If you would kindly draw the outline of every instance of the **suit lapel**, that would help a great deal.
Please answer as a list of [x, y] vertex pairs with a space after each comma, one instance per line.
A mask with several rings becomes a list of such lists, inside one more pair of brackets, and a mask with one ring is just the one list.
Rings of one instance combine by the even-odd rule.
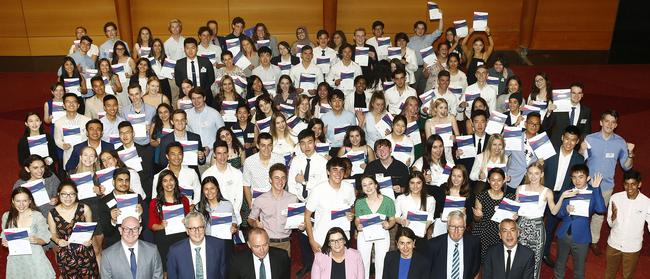
[[[498, 254], [492, 256], [496, 256], [495, 263], [498, 266], [494, 269], [497, 270], [498, 270], [498, 274], [503, 274], [505, 277], [505, 265], [504, 252], [504, 248], [502, 244], [496, 244], [500, 246], [497, 250], [498, 252]], [[514, 266], [512, 262], [510, 267]]]
[[[190, 268], [188, 268], [190, 275], [191, 273], [191, 278], [195, 278], [194, 267], [195, 266], [193, 261], [191, 247], [189, 238], [182, 241], [183, 249], [181, 249], [182, 252], [183, 250], [185, 255], [180, 255], [185, 259], [186, 263]], [[207, 250], [206, 253], [207, 255]]]
[[146, 255], [145, 250], [143, 243], [143, 241], [139, 240], [138, 243], [138, 249], [139, 249], [136, 262], [137, 262], [137, 266], [138, 270], [136, 278], [145, 278], [146, 273], [144, 271], [146, 268], [149, 256], [150, 255]]
[[[120, 244], [119, 251], [117, 251], [119, 254], [118, 259], [119, 257], [119, 264], [123, 266], [127, 269], [126, 273], [130, 275], [131, 274], [129, 260], [128, 260], [124, 251], [124, 247], [121, 242], [119, 242]], [[142, 250], [140, 247], [140, 250], [138, 252], [138, 257], [136, 261], [139, 267], [139, 264], [141, 261], [139, 254], [140, 255], [142, 254]]]

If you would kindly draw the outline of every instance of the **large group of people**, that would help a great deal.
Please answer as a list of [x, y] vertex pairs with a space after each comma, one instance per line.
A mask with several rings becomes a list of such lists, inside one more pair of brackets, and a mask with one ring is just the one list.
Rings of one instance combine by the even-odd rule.
[[[348, 42], [344, 32], [319, 30], [313, 42], [305, 27], [296, 28], [296, 42], [277, 41], [263, 22], [247, 30], [244, 18], [234, 17], [229, 35], [218, 36], [218, 23], [212, 19], [198, 29], [197, 38], [183, 36], [181, 20], [169, 20], [169, 39], [154, 38], [149, 27], [141, 27], [132, 48], [119, 38], [116, 23], [105, 23], [106, 41], [97, 47], [82, 26], [77, 28], [75, 40], [62, 64], [43, 113], [28, 113], [18, 147], [19, 176], [11, 195], [11, 209], [2, 216], [3, 246], [11, 248], [17, 238], [7, 233], [27, 229], [31, 253], [7, 256], [7, 278], [54, 278], [56, 273], [44, 253], [51, 249], [61, 278], [287, 278], [311, 274], [311, 278], [478, 278], [539, 278], [542, 263], [554, 268], [555, 278], [564, 278], [569, 253], [572, 257], [574, 278], [583, 278], [588, 251], [600, 257], [599, 235], [605, 218], [611, 228], [606, 247], [606, 278], [615, 278], [621, 269], [625, 279], [634, 276], [646, 222], [650, 222], [650, 200], [640, 192], [641, 175], [633, 169], [634, 147], [615, 132], [619, 115], [614, 109], [600, 113], [600, 129], [592, 133], [592, 112], [583, 100], [585, 85], [577, 82], [555, 93], [548, 74], [537, 73], [529, 93], [502, 57], [492, 57], [494, 43], [488, 27], [459, 38], [454, 27], [444, 30], [441, 18], [437, 29], [428, 34], [426, 22], [416, 21], [412, 37], [400, 31], [392, 38], [384, 36], [384, 22], [374, 21], [369, 39], [364, 28], [357, 28]], [[92, 235], [79, 242], [80, 228], [93, 225]], [[557, 241], [557, 260], [551, 259], [550, 243]], [[291, 271], [291, 258], [300, 257], [299, 269]], [[624, 178], [614, 178], [618, 164], [624, 171]], [[616, 182], [623, 182], [624, 192], [614, 193]]]

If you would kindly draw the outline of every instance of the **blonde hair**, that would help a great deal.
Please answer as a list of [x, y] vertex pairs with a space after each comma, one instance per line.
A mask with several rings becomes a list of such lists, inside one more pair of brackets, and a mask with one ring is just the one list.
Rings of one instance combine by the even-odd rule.
[[[78, 164], [75, 168], [74, 173], [80, 173], [89, 171], [93, 173], [94, 176], [95, 172], [99, 170], [100, 168], [99, 158], [96, 151], [93, 147], [89, 146], [85, 146], [87, 147], [82, 148], [79, 154], [79, 159]], [[93, 164], [89, 169], [83, 165], [81, 158], [86, 150], [91, 150], [95, 156], [96, 158], [95, 162]]]
[[[277, 118], [282, 118], [285, 122], [286, 123], [287, 118], [285, 117], [283, 113], [274, 113], [271, 118], [270, 129], [270, 134], [272, 135], [274, 143], [278, 138], [279, 138], [277, 128], [275, 123]], [[285, 129], [282, 136], [288, 144], [292, 146], [296, 144], [291, 138], [290, 129], [291, 128], [287, 126], [289, 125], [285, 125]]]
[[[542, 160], [537, 160], [529, 165], [527, 168], [527, 170], [534, 167], [539, 169], [541, 173], [539, 184], [543, 186], [544, 182], [544, 161]], [[527, 172], [524, 178], [524, 184], [529, 184], [531, 183], [530, 178], [529, 179]]]
[[171, 28], [172, 24], [176, 23], [180, 26], [179, 27], [181, 30], [182, 32], [182, 21], [179, 19], [178, 19], [174, 18], [176, 19], [171, 19], [168, 24], [168, 28], [169, 32], [171, 32]]
[[[442, 103], [444, 103], [446, 106], [447, 104], [447, 115], [443, 116], [444, 117], [448, 117], [449, 113], [449, 106], [447, 101], [443, 98], [438, 98], [430, 103], [430, 107], [429, 109], [433, 117], [437, 117], [438, 113], [437, 109], [436, 108]], [[435, 112], [435, 116], [434, 114]]]
[[309, 120], [313, 117], [313, 113], [311, 108], [310, 97], [307, 95], [302, 94], [298, 95], [295, 103], [295, 107], [294, 114], [298, 116], [300, 116], [299, 113], [301, 103], [306, 100], [310, 106], [305, 114], [304, 118], [308, 120]]
[[[147, 84], [146, 91], [144, 95], [150, 94], [149, 93], [149, 86], [151, 82], [155, 82], [154, 81], [159, 83], [159, 87], [160, 85], [160, 81], [156, 76], [152, 76], [147, 79]], [[159, 92], [155, 92], [157, 93], [160, 93], [160, 86], [159, 88]]]
[[[499, 140], [503, 143], [504, 147], [505, 147], [505, 142], [503, 136], [499, 134], [495, 134], [490, 136], [487, 143], [487, 150], [483, 153], [484, 155], [482, 161], [482, 166], [487, 166], [489, 159], [494, 156], [491, 152], [491, 147], [495, 140]], [[505, 152], [505, 148], [504, 148], [501, 153], [502, 154], [498, 154], [500, 164], [505, 164], [506, 162]], [[490, 154], [488, 156], [484, 156], [488, 154]], [[487, 154], [484, 153], [487, 152]]]

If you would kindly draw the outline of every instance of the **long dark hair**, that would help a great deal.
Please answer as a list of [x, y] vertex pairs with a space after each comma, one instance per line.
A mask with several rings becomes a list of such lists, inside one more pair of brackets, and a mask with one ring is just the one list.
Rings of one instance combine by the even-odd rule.
[[113, 50], [112, 58], [111, 60], [113, 65], [119, 63], [119, 58], [117, 57], [117, 53], [116, 49], [118, 45], [120, 45], [124, 47], [124, 56], [129, 57], [131, 56], [129, 52], [128, 48], [124, 42], [120, 40], [118, 40], [114, 43]]
[[[10, 208], [8, 212], [8, 217], [4, 229], [15, 227], [19, 226], [17, 224], [19, 213], [17, 209], [16, 209], [13, 202], [11, 202]], [[29, 208], [34, 211], [38, 210], [35, 205], [35, 203], [31, 192], [27, 188], [21, 187], [17, 187], [12, 191], [11, 196], [11, 200], [13, 201], [16, 195], [23, 193], [28, 196], [30, 201]]]
[[216, 186], [217, 190], [217, 202], [226, 201], [222, 194], [220, 186], [217, 179], [213, 176], [208, 176], [202, 180], [201, 185], [200, 200], [198, 204], [196, 205], [195, 210], [203, 215], [208, 221], [210, 217], [210, 212], [208, 212], [207, 207], [209, 204], [209, 202], [205, 196], [204, 191], [205, 186], [209, 183], [211, 183]]
[[216, 140], [214, 146], [216, 146], [222, 143], [228, 145], [225, 141], [220, 138], [221, 131], [225, 131], [229, 133], [232, 139], [232, 146], [234, 149], [235, 153], [239, 155], [242, 150], [244, 150], [244, 148], [242, 144], [239, 140], [234, 134], [232, 130], [228, 127], [224, 126], [224, 127], [219, 128], [216, 134]]
[[316, 139], [322, 143], [324, 143], [326, 142], [325, 131], [324, 132], [325, 127], [324, 122], [319, 118], [312, 118], [309, 122], [307, 128], [308, 130], [312, 130], [312, 128], [316, 125], [321, 125], [321, 129], [322, 129], [321, 135]]
[[168, 121], [173, 125], [171, 121], [173, 115], [173, 111], [174, 111], [170, 105], [166, 103], [160, 103], [156, 109], [156, 113], [155, 113], [153, 118], [152, 121], [154, 125], [154, 129], [152, 135], [151, 134], [151, 139], [156, 139], [158, 133], [162, 131], [164, 124], [158, 114], [158, 110], [162, 107], [164, 107], [168, 109], [169, 113], [170, 116]]
[[120, 159], [118, 154], [117, 151], [113, 150], [102, 150], [98, 158], [100, 163], [100, 167], [103, 169], [107, 167], [105, 166], [104, 162], [101, 159], [101, 155], [105, 153], [110, 154], [116, 161], [116, 168], [128, 168], [121, 159]]
[[[313, 116], [315, 113], [315, 109], [316, 105], [319, 105], [321, 100], [319, 95], [318, 93], [312, 98], [311, 102], [311, 106], [312, 114]], [[320, 82], [317, 87], [317, 92], [321, 87], [325, 87], [328, 92], [328, 98], [332, 95], [333, 89], [327, 82]]]
[[142, 57], [137, 60], [135, 69], [133, 69], [133, 73], [132, 76], [138, 77], [140, 73], [138, 67], [139, 64], [144, 61], [147, 65], [147, 69], [145, 73], [145, 77], [148, 79], [151, 77], [157, 77], [151, 65], [151, 63], [148, 58]]
[[[269, 94], [262, 94], [256, 99], [255, 108], [256, 109], [255, 114], [255, 120], [257, 121], [262, 120], [278, 112]], [[270, 104], [272, 110], [271, 115], [267, 115], [263, 112], [261, 110], [259, 104], [260, 101], [264, 101]]]
[[350, 138], [350, 134], [355, 131], [359, 133], [360, 135], [361, 140], [360, 142], [360, 146], [364, 147], [367, 143], [365, 138], [365, 134], [364, 130], [360, 127], [355, 125], [356, 126], [350, 126], [347, 130], [344, 138], [343, 145], [345, 147], [352, 147], [352, 144]]
[[[162, 64], [167, 57], [166, 52], [165, 54], [164, 43], [158, 38], [154, 38], [156, 39], [153, 39], [151, 48], [152, 48], [150, 52], [149, 57], [155, 57], [153, 58], [161, 64]], [[161, 54], [159, 58], [157, 59], [156, 60], [155, 55], [153, 49], [153, 44], [157, 42], [160, 43], [161, 47]], [[181, 92], [182, 94], [182, 91]]]
[[[25, 123], [26, 123], [30, 116], [34, 115], [38, 117], [40, 121], [42, 122], [42, 120], [39, 115], [35, 112], [28, 112], [25, 117]], [[23, 137], [26, 138], [30, 136], [30, 131], [29, 127], [25, 126], [24, 130]], [[39, 135], [41, 134], [45, 134], [43, 127], [43, 125], [41, 122], [41, 125], [39, 128]]]
[[467, 169], [466, 169], [463, 165], [459, 164], [453, 167], [451, 171], [448, 179], [447, 182], [440, 186], [445, 193], [445, 195], [449, 195], [450, 193], [450, 189], [453, 185], [452, 181], [452, 177], [454, 170], [459, 170], [462, 172], [463, 178], [463, 182], [460, 188], [459, 192], [460, 196], [467, 197], [470, 191], [469, 180]]
[[[543, 72], [539, 72], [534, 75], [534, 78], [538, 76], [541, 76], [545, 81], [547, 95], [546, 93], [546, 100], [543, 100], [547, 102], [552, 100], [552, 88], [550, 80], [547, 74]], [[535, 100], [537, 96], [540, 92], [540, 90], [536, 85], [535, 81], [533, 79], [533, 82], [530, 96], [529, 100]]]
[[344, 244], [347, 249], [350, 245], [349, 240], [346, 235], [344, 231], [339, 227], [333, 227], [328, 230], [323, 244], [321, 247], [321, 251], [322, 253], [327, 255], [331, 252], [331, 247], [329, 245], [329, 239], [332, 234], [336, 234], [337, 233], [341, 234], [344, 240], [345, 244]]
[[296, 92], [296, 88], [294, 87], [293, 82], [290, 76], [285, 74], [286, 75], [281, 75], [279, 79], [278, 78], [278, 83], [276, 87], [276, 94], [281, 94], [282, 92], [282, 90], [280, 84], [283, 79], [288, 79], [289, 81], [289, 94], [294, 93]]
[[484, 98], [480, 97], [477, 97], [472, 104], [470, 112], [471, 112], [470, 115], [474, 115], [473, 114], [477, 109], [475, 108], [477, 103], [479, 102], [483, 103], [486, 109], [484, 110], [489, 113], [487, 114], [489, 115], [490, 110], [489, 106], [487, 102]]
[[151, 31], [148, 27], [144, 26], [139, 29], [136, 42], [141, 46], [139, 47], [143, 47], [143, 43], [142, 39], [141, 34], [143, 30], [148, 30], [150, 39], [149, 37], [148, 44], [147, 43], [146, 47], [152, 47], [153, 45], [153, 35]]
[[[65, 58], [64, 56], [61, 66], [61, 75], [59, 81], [59, 82], [63, 83], [65, 78], [81, 78], [81, 75], [77, 67], [76, 63], [72, 57], [66, 56]], [[71, 62], [73, 66], [73, 72], [72, 76], [68, 76], [68, 75], [65, 69], [65, 63], [67, 62]]]
[[[251, 75], [247, 80], [246, 98], [249, 99], [255, 97], [255, 93], [253, 89], [253, 84], [255, 80], [258, 80], [262, 85], [261, 92], [263, 93], [260, 95], [268, 94], [268, 92], [264, 86], [262, 79], [259, 76], [255, 75]], [[233, 83], [233, 87], [234, 85], [234, 81], [232, 81]]]
[[[518, 84], [519, 86], [519, 90], [516, 92], [521, 92], [522, 83], [520, 78], [516, 75], [511, 75], [513, 76], [510, 76], [506, 79], [505, 84], [506, 85], [503, 91], [504, 92], [498, 92], [501, 94], [507, 94], [509, 93], [508, 89], [508, 85], [511, 80], [515, 80]], [[513, 93], [515, 93], [514, 91]]]
[[410, 183], [411, 179], [420, 179], [422, 182], [422, 188], [420, 191], [420, 210], [425, 211], [426, 211], [426, 203], [427, 197], [428, 195], [426, 190], [425, 189], [426, 181], [423, 173], [419, 171], [413, 171], [409, 176], [408, 182], [405, 188], [405, 192], [403, 193], [410, 195], [411, 193], [410, 187]]
[[173, 204], [180, 204], [182, 198], [179, 187], [178, 180], [174, 173], [170, 170], [166, 169], [159, 173], [158, 178], [156, 189], [157, 189], [156, 206], [157, 211], [158, 215], [162, 218], [162, 207], [165, 202], [165, 195], [163, 187], [163, 180], [166, 176], [171, 175], [175, 183], [173, 194], [174, 199]]
[[28, 156], [23, 163], [23, 167], [20, 171], [19, 176], [21, 180], [27, 181], [31, 178], [31, 174], [26, 170], [34, 161], [40, 161], [42, 162], [44, 166], [44, 170], [43, 177], [44, 178], [50, 177], [52, 174], [49, 168], [42, 157], [38, 155], [33, 154]]
[[[433, 146], [436, 141], [443, 143], [443, 139], [438, 135], [437, 134], [433, 134], [426, 139], [425, 146], [425, 147], [422, 159], [423, 159], [422, 172], [424, 172], [429, 169], [433, 163], [432, 161], [432, 157], [431, 150]], [[440, 160], [440, 166], [443, 167], [447, 164], [446, 163], [445, 153], [443, 149]], [[444, 144], [443, 147], [444, 149]]]

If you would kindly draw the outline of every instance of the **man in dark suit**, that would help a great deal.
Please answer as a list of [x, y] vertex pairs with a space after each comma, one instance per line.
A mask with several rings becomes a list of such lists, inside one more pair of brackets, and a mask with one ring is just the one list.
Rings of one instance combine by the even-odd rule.
[[[490, 117], [489, 113], [483, 110], [476, 110], [471, 116], [474, 133], [472, 134], [477, 155], [485, 151], [490, 137], [485, 131], [489, 117]], [[457, 149], [455, 152], [456, 160], [456, 164], [462, 164], [467, 170], [471, 170], [474, 163], [475, 158], [470, 158], [458, 159], [461, 155]]]
[[197, 57], [198, 43], [195, 38], [186, 38], [184, 41], [184, 49], [186, 57], [178, 60], [175, 66], [174, 74], [176, 85], [181, 89], [181, 84], [184, 79], [191, 80], [195, 86], [200, 86], [206, 94], [206, 101], [209, 106], [213, 106], [213, 95], [211, 90], [211, 86], [215, 81], [215, 76], [214, 69], [209, 59], [204, 57]]
[[[160, 154], [159, 155], [160, 160], [159, 164], [163, 167], [167, 166], [168, 161], [164, 153], [166, 151], [166, 147], [170, 144], [177, 141], [198, 141], [198, 146], [201, 147], [203, 146], [201, 140], [200, 135], [187, 131], [187, 115], [185, 111], [180, 109], [173, 110], [173, 112], [171, 117], [174, 131], [164, 136], [160, 139], [159, 150]], [[199, 148], [198, 154], [199, 164], [205, 164], [205, 159], [204, 152]], [[198, 175], [198, 166], [192, 166], [192, 168], [196, 170]]]
[[[269, 246], [269, 237], [266, 231], [260, 228], [252, 228], [248, 234], [248, 245], [251, 250], [246, 250], [239, 253], [234, 256], [229, 273], [228, 279], [258, 279], [262, 278], [271, 279], [279, 279], [290, 278], [290, 260], [287, 251], [277, 248]], [[258, 274], [264, 274], [263, 276]]]
[[[100, 272], [103, 279], [121, 279], [125, 278], [142, 279], [163, 279], [163, 271], [161, 259], [158, 250], [155, 245], [138, 239], [142, 228], [137, 218], [133, 217], [126, 217], [119, 228], [119, 232], [122, 240], [102, 251], [101, 267]], [[128, 258], [127, 253], [130, 255]]]
[[[480, 266], [480, 240], [476, 237], [470, 234], [465, 234], [466, 224], [466, 215], [461, 211], [454, 211], [449, 214], [447, 223], [448, 229], [448, 233], [434, 238], [428, 241], [428, 258], [431, 264], [431, 278], [436, 279], [462, 279], [472, 279], [478, 274]], [[460, 261], [462, 261], [462, 270], [460, 267]]]
[[571, 96], [571, 112], [551, 112], [549, 116], [543, 122], [542, 130], [547, 132], [552, 143], [556, 146], [561, 145], [561, 137], [563, 134], [565, 128], [570, 125], [577, 126], [582, 135], [586, 135], [591, 134], [591, 109], [580, 102], [583, 96], [583, 85], [580, 83], [574, 83], [570, 86]]
[[500, 237], [503, 243], [496, 244], [488, 249], [485, 261], [482, 277], [484, 279], [523, 279], [534, 278], [534, 269], [535, 263], [534, 252], [529, 248], [523, 245], [518, 245], [518, 237], [520, 231], [515, 221], [508, 219], [504, 219], [499, 225], [499, 229]]
[[223, 240], [210, 236], [205, 235], [206, 220], [202, 214], [197, 212], [191, 212], [184, 218], [184, 222], [189, 238], [180, 241], [172, 245], [169, 250], [167, 260], [167, 274], [169, 279], [192, 279], [196, 278], [213, 279], [225, 279], [226, 259], [225, 249], [226, 245]]
[[101, 121], [97, 119], [93, 119], [89, 121], [85, 125], [87, 136], [87, 141], [82, 142], [74, 146], [71, 156], [67, 162], [65, 166], [65, 170], [69, 172], [75, 169], [79, 163], [79, 159], [82, 149], [88, 146], [90, 146], [96, 149], [105, 150], [112, 150], [114, 149], [113, 145], [107, 142], [101, 140], [103, 132], [103, 125]]
[[[106, 248], [120, 241], [120, 237], [118, 219], [120, 212], [117, 206], [116, 196], [119, 196], [129, 194], [134, 194], [134, 192], [130, 190], [130, 171], [126, 168], [118, 168], [113, 171], [113, 182], [114, 190], [109, 193], [107, 193], [101, 198], [101, 202], [98, 207], [99, 208], [98, 212], [93, 214], [98, 214], [104, 236], [103, 247]], [[143, 213], [142, 198], [138, 195], [136, 207], [136, 212], [140, 215]]]
[[134, 131], [132, 125], [129, 121], [122, 121], [118, 126], [119, 135], [122, 146], [117, 149], [118, 152], [127, 149], [135, 148], [138, 156], [142, 159], [140, 163], [142, 170], [138, 171], [143, 189], [147, 197], [151, 197], [152, 189], [153, 167], [153, 152], [149, 146], [142, 146], [134, 142]]
[[[584, 157], [575, 149], [580, 141], [581, 135], [580, 130], [575, 126], [571, 125], [566, 127], [561, 138], [561, 146], [556, 146], [557, 154], [545, 160], [544, 167], [544, 185], [553, 190], [554, 200], [557, 203], [562, 193], [572, 188], [570, 171], [573, 166], [584, 163]], [[546, 218], [546, 230], [547, 240], [545, 244], [543, 260], [549, 267], [554, 267], [554, 263], [550, 256], [550, 247], [555, 234], [555, 229], [561, 220], [551, 213], [547, 207], [545, 214]]]

